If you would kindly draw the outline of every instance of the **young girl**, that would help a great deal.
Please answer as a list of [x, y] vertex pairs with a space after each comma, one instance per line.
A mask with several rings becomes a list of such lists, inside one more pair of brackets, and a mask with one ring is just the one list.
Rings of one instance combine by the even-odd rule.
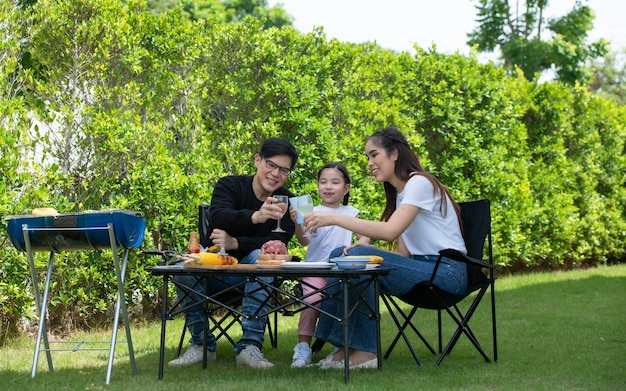
[[[359, 212], [356, 208], [348, 205], [350, 186], [350, 178], [346, 167], [339, 163], [328, 163], [318, 173], [318, 190], [322, 203], [314, 208], [315, 211], [339, 214], [347, 216], [356, 217]], [[319, 228], [314, 236], [306, 236], [301, 224], [296, 224], [296, 235], [300, 244], [309, 247], [304, 262], [318, 261], [328, 261], [330, 253], [333, 249], [352, 245], [352, 231], [336, 226], [331, 226]], [[315, 329], [319, 314], [317, 310], [308, 307], [300, 313], [298, 332], [299, 336], [299, 342], [295, 347], [291, 367], [298, 368], [310, 364], [312, 353], [310, 345]], [[326, 285], [326, 279], [322, 277], [305, 277], [302, 284], [303, 294], [307, 295], [315, 288], [320, 288]], [[321, 301], [322, 294], [320, 293], [309, 297], [305, 300], [310, 304]], [[369, 244], [369, 238], [357, 235], [359, 245]], [[297, 210], [292, 208], [290, 212], [291, 219], [295, 222], [298, 215]]]
[[[369, 246], [354, 247], [348, 251], [348, 255], [378, 255], [384, 257], [384, 266], [390, 269], [390, 273], [380, 278], [380, 293], [401, 296], [409, 292], [415, 284], [430, 279], [439, 250], [450, 248], [467, 253], [461, 231], [459, 208], [447, 188], [435, 177], [423, 169], [416, 154], [412, 151], [405, 137], [396, 129], [391, 127], [374, 132], [365, 143], [365, 152], [373, 178], [384, 185], [386, 204], [380, 221], [370, 221], [347, 216], [318, 212], [314, 212], [305, 216], [305, 227], [314, 231], [325, 226], [340, 226], [361, 235], [397, 243], [397, 252], [386, 251]], [[322, 368], [344, 368], [343, 359], [347, 348], [351, 368], [378, 368], [375, 321], [355, 310], [350, 319], [351, 332], [348, 346], [343, 346], [343, 327], [327, 316], [321, 316], [315, 336], [341, 348], [319, 363]], [[434, 282], [444, 290], [457, 295], [464, 292], [467, 284], [466, 264], [443, 257]], [[346, 249], [338, 248], [331, 252], [331, 257], [341, 254]], [[374, 295], [369, 293], [366, 298], [373, 308]], [[323, 310], [334, 311], [326, 301], [322, 306]]]

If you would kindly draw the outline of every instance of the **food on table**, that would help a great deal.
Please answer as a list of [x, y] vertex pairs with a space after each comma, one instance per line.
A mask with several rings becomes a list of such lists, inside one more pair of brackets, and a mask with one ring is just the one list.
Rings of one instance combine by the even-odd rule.
[[212, 253], [218, 253], [220, 251], [221, 247], [216, 245], [212, 245], [205, 250]]
[[261, 249], [261, 253], [263, 254], [284, 255], [288, 253], [286, 246], [282, 241], [278, 240], [270, 240], [262, 245]]
[[234, 265], [238, 264], [238, 260], [234, 257], [227, 255], [223, 255], [215, 253], [207, 252], [201, 252], [195, 256], [199, 256], [198, 264], [215, 265]]
[[279, 265], [284, 262], [291, 260], [291, 255], [289, 255], [286, 246], [282, 241], [278, 240], [270, 240], [262, 245], [261, 249], [261, 253], [256, 263], [260, 265]]
[[370, 264], [379, 264], [383, 262], [383, 257], [374, 255], [364, 255], [360, 256], [351, 256], [341, 257], [344, 258], [368, 258], [371, 260], [367, 263]]

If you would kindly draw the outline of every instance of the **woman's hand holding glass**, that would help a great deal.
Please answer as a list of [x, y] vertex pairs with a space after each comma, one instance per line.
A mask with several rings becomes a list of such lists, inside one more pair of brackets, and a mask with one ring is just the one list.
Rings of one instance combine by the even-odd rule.
[[315, 234], [316, 230], [321, 227], [332, 225], [337, 225], [334, 219], [343, 216], [338, 214], [326, 212], [315, 211], [305, 216], [305, 228]]

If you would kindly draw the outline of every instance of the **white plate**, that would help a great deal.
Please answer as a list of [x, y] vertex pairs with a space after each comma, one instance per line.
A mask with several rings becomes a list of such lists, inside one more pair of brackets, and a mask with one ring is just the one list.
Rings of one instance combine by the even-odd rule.
[[325, 262], [286, 262], [280, 265], [281, 268], [306, 268], [329, 269], [335, 267], [335, 263]]

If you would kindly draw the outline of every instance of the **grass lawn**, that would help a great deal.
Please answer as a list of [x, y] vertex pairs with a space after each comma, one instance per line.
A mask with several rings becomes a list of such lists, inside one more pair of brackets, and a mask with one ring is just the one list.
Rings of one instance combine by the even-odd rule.
[[[407, 390], [622, 390], [626, 389], [626, 264], [580, 271], [543, 273], [503, 277], [496, 281], [496, 291], [499, 362], [487, 364], [465, 339], [461, 339], [453, 351], [438, 368], [433, 367], [436, 360], [422, 345], [416, 345], [424, 366], [417, 367], [405, 345], [398, 345], [389, 359], [384, 361], [382, 370], [352, 370], [350, 384], [344, 384], [342, 371], [313, 368], [290, 369], [292, 349], [297, 339], [297, 317], [280, 317], [279, 322], [279, 349], [272, 349], [267, 338], [264, 353], [278, 368], [267, 371], [236, 368], [232, 346], [223, 339], [218, 344], [218, 362], [210, 363], [206, 372], [198, 365], [182, 369], [165, 368], [163, 381], [157, 380], [160, 322], [132, 329], [138, 375], [132, 376], [125, 343], [118, 346], [110, 385], [105, 384], [108, 351], [53, 352], [54, 373], [48, 371], [44, 353], [40, 354], [37, 376], [32, 380], [31, 373], [34, 341], [25, 338], [11, 341], [0, 349], [0, 389], [5, 390], [221, 390], [351, 390]], [[489, 299], [485, 297], [471, 324], [487, 351], [491, 351], [488, 303]], [[182, 322], [179, 318], [168, 323], [166, 361], [174, 357]], [[434, 343], [436, 335], [436, 319], [433, 311], [421, 311], [419, 324], [424, 334]], [[391, 318], [383, 311], [382, 318], [383, 349], [389, 344], [395, 330]], [[71, 339], [107, 340], [111, 334], [104, 332], [77, 336]], [[321, 360], [331, 349], [327, 345], [317, 358]], [[125, 337], [122, 327], [118, 337]]]

